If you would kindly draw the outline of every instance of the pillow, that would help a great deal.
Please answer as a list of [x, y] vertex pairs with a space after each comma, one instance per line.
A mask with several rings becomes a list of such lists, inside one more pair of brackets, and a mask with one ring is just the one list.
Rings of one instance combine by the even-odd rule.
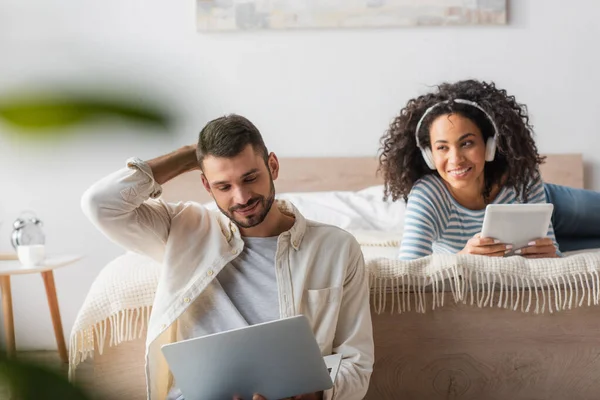
[[[395, 202], [383, 200], [383, 184], [366, 188], [359, 191], [337, 191], [283, 193], [277, 194], [276, 198], [289, 201], [308, 219], [336, 226], [346, 230], [391, 231], [395, 232], [402, 231], [403, 225], [405, 206], [404, 202], [400, 201]], [[204, 204], [208, 209], [216, 209], [215, 202]]]
[[403, 227], [405, 204], [401, 202], [383, 201], [383, 185], [370, 187], [359, 191], [341, 191], [294, 193], [281, 193], [277, 198], [288, 200], [308, 219], [337, 226], [346, 230], [364, 230], [401, 231]]

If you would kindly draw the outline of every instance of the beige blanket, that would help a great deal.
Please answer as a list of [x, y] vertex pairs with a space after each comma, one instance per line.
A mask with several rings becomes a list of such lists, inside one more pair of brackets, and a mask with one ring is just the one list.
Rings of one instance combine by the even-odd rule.
[[[387, 239], [384, 243], [362, 239], [361, 243], [370, 275], [374, 310], [379, 313], [388, 310], [392, 312], [416, 311], [421, 312], [443, 306], [444, 292], [451, 291], [454, 301], [484, 307], [494, 306], [536, 313], [553, 312], [585, 305], [598, 305], [600, 289], [600, 252], [585, 252], [558, 259], [545, 259], [529, 260], [521, 257], [493, 258], [478, 256], [435, 255], [413, 261], [401, 261], [393, 259], [398, 243]], [[148, 257], [132, 253], [127, 253], [110, 262], [96, 278], [80, 310], [71, 333], [70, 342], [70, 377], [74, 373], [76, 365], [94, 355], [95, 343], [101, 355], [105, 345], [112, 346], [141, 337], [145, 330], [156, 289], [160, 265]], [[426, 291], [433, 292], [433, 304], [426, 304]]]

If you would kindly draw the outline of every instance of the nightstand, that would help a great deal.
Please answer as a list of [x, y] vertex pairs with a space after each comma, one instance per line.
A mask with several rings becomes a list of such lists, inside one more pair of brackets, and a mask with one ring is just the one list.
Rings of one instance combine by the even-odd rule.
[[0, 255], [0, 285], [4, 318], [4, 326], [5, 332], [7, 353], [9, 357], [14, 357], [16, 352], [15, 336], [12, 303], [11, 284], [10, 279], [12, 275], [40, 273], [44, 283], [45, 288], [59, 354], [62, 361], [68, 364], [68, 354], [65, 342], [64, 336], [56, 292], [53, 270], [74, 263], [82, 258], [82, 256], [74, 255], [48, 255], [40, 265], [32, 266], [26, 266], [22, 265], [15, 255], [10, 255]]

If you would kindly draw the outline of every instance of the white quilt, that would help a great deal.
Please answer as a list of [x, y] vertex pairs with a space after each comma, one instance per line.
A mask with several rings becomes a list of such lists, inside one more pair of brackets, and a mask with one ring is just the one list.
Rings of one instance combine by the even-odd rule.
[[[354, 232], [362, 246], [370, 276], [374, 310], [379, 313], [388, 310], [397, 312], [414, 311], [421, 312], [443, 306], [444, 298], [443, 294], [447, 288], [451, 291], [454, 301], [485, 307], [495, 306], [536, 313], [553, 312], [585, 305], [598, 305], [600, 290], [600, 252], [583, 252], [559, 259], [545, 259], [529, 260], [521, 257], [493, 258], [479, 256], [449, 255], [434, 255], [413, 261], [402, 261], [394, 259], [399, 244], [398, 240], [369, 235], [364, 232]], [[78, 364], [94, 354], [94, 338], [97, 342], [100, 355], [107, 341], [110, 346], [141, 337], [145, 330], [156, 289], [160, 265], [148, 257], [132, 253], [127, 253], [110, 262], [95, 280], [79, 312], [70, 336], [70, 372], [71, 376]], [[432, 304], [426, 304], [426, 290], [433, 293]]]

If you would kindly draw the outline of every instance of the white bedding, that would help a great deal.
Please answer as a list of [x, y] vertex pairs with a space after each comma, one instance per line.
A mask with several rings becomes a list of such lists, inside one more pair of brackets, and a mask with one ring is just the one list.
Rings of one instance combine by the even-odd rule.
[[[401, 232], [403, 228], [405, 205], [403, 201], [392, 202], [391, 200], [383, 201], [383, 185], [367, 187], [359, 191], [298, 192], [277, 194], [276, 198], [288, 200], [300, 211], [305, 218], [336, 226], [349, 231], [358, 231]], [[212, 202], [203, 205], [210, 209], [216, 209], [216, 205]]]
[[[371, 280], [372, 304], [377, 313], [387, 309], [398, 312], [411, 311], [425, 312], [426, 308], [442, 307], [444, 297], [437, 295], [449, 288], [455, 300], [482, 307], [494, 305], [515, 310], [539, 312], [552, 312], [587, 304], [598, 304], [600, 289], [600, 252], [578, 252], [562, 259], [529, 260], [519, 257], [500, 259], [476, 256], [436, 255], [417, 260], [401, 261], [396, 259], [402, 235], [404, 215], [404, 203], [383, 201], [383, 186], [376, 186], [357, 192], [284, 193], [277, 197], [289, 199], [307, 218], [335, 225], [351, 232], [361, 245]], [[111, 346], [140, 337], [144, 333], [155, 294], [160, 266], [149, 257], [127, 252], [109, 263], [95, 280], [79, 312], [70, 337], [70, 373], [74, 372], [76, 365], [94, 353], [95, 339], [101, 354], [106, 342]], [[432, 304], [425, 304], [425, 287], [434, 293]], [[543, 298], [537, 297], [538, 291], [525, 289], [542, 289]], [[385, 303], [391, 291], [393, 302]], [[499, 300], [494, 293], [500, 293]]]

